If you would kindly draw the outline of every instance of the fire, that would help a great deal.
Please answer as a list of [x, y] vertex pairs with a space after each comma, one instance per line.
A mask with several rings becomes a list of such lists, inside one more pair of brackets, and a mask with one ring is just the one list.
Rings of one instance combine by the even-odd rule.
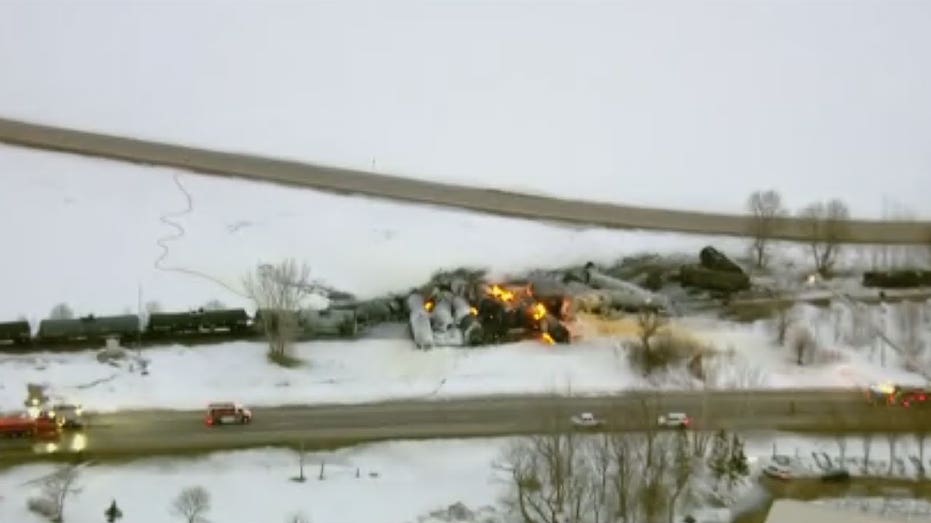
[[546, 344], [551, 345], [555, 345], [555, 340], [548, 334], [550, 333], [543, 333], [541, 337], [541, 338]]
[[473, 316], [477, 316], [478, 314], [478, 310], [477, 308], [473, 306], [474, 307], [470, 307], [470, 314]]
[[427, 312], [431, 312], [433, 309], [435, 305], [435, 304], [432, 300], [424, 303], [424, 308]]
[[490, 292], [493, 297], [497, 298], [502, 301], [507, 302], [513, 301], [515, 297], [514, 293], [503, 288], [497, 285], [493, 285]]
[[548, 313], [545, 307], [542, 303], [536, 303], [532, 309], [532, 316], [534, 320], [538, 321], [543, 319]]

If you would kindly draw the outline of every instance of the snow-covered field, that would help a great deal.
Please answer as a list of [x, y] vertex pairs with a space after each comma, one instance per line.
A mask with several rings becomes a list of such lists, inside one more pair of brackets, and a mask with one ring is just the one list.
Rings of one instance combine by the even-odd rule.
[[[144, 350], [141, 355], [148, 360], [148, 375], [140, 374], [138, 365], [112, 366], [98, 362], [93, 351], [70, 353], [42, 353], [0, 356], [0, 410], [21, 408], [28, 382], [47, 384], [52, 395], [74, 399], [95, 410], [156, 407], [198, 409], [208, 402], [224, 397], [258, 406], [294, 404], [351, 403], [393, 399], [429, 399], [476, 395], [518, 393], [600, 394], [647, 388], [694, 388], [703, 386], [680, 367], [646, 378], [632, 368], [622, 343], [631, 336], [630, 330], [584, 340], [571, 345], [548, 346], [534, 341], [472, 349], [442, 348], [429, 351], [416, 351], [409, 340], [399, 339], [298, 343], [295, 354], [308, 364], [288, 369], [268, 364], [262, 343], [240, 342], [190, 347], [172, 346]], [[902, 370], [900, 359], [890, 350], [882, 367], [880, 351], [834, 342], [831, 321], [817, 318], [822, 313], [811, 307], [801, 307], [799, 316], [809, 315], [825, 359], [798, 367], [792, 352], [775, 344], [773, 330], [767, 322], [739, 325], [709, 318], [682, 318], [669, 326], [675, 334], [692, 338], [716, 354], [704, 363], [708, 386], [716, 388], [799, 387], [864, 387], [875, 382], [922, 383], [920, 376]]]
[[[174, 517], [170, 512], [171, 502], [183, 487], [203, 485], [211, 494], [212, 507], [206, 515], [210, 521], [263, 521], [289, 523], [288, 517], [301, 512], [313, 522], [438, 523], [445, 520], [429, 514], [446, 511], [452, 505], [460, 503], [477, 515], [468, 521], [483, 522], [488, 515], [498, 522], [502, 513], [499, 501], [506, 491], [507, 477], [493, 465], [516, 438], [427, 441], [401, 441], [364, 445], [333, 451], [308, 453], [305, 463], [306, 483], [289, 481], [298, 474], [298, 459], [293, 451], [262, 449], [216, 453], [200, 458], [143, 459], [122, 465], [93, 465], [82, 467], [76, 486], [81, 490], [66, 501], [66, 521], [97, 521], [113, 499], [124, 513], [124, 520], [145, 523], [163, 522]], [[26, 499], [39, 493], [40, 480], [55, 468], [49, 464], [31, 464], [0, 472], [0, 521], [30, 523], [42, 521], [26, 510]], [[775, 443], [778, 453], [805, 457], [816, 451], [837, 455], [835, 439], [802, 437], [779, 433], [747, 434], [745, 450], [754, 476], [767, 461]], [[871, 460], [880, 467], [889, 459], [888, 445], [879, 437], [872, 443]], [[708, 517], [699, 521], [728, 522], [729, 509], [698, 509]], [[913, 443], [899, 440], [896, 454], [903, 459], [916, 452]], [[847, 457], [861, 457], [862, 452], [857, 438], [848, 438]], [[831, 505], [859, 506], [863, 500], [826, 500]], [[258, 485], [262, 486], [261, 495], [242, 495]], [[319, 479], [320, 463], [324, 463], [324, 479]], [[738, 503], [753, 503], [753, 499], [741, 499]], [[750, 498], [757, 493], [751, 489], [745, 494]]]
[[219, 10], [215, 2], [43, 2], [7, 0], [0, 5], [0, 115], [153, 138], [281, 156], [422, 177], [646, 205], [740, 212], [750, 191], [771, 187], [783, 192], [793, 211], [814, 200], [844, 197], [855, 215], [879, 217], [884, 194], [927, 216], [924, 196], [931, 191], [925, 135], [931, 134], [931, 79], [924, 64], [931, 62], [927, 27], [931, 13], [924, 2], [847, 1], [840, 17], [833, 2], [601, 2], [580, 7], [574, 2], [439, 3], [399, 0], [384, 2], [236, 2]]
[[[215, 298], [229, 305], [252, 306], [223, 285], [241, 291], [241, 278], [259, 262], [276, 262], [288, 256], [310, 263], [313, 277], [363, 297], [401, 290], [423, 283], [437, 269], [465, 266], [484, 267], [498, 273], [589, 261], [609, 262], [623, 256], [643, 252], [694, 252], [711, 241], [730, 252], [742, 253], [747, 241], [668, 234], [569, 228], [429, 207], [408, 205], [183, 173], [179, 181], [192, 198], [193, 210], [185, 215], [174, 214], [187, 209], [187, 200], [173, 178], [177, 172], [0, 146], [0, 167], [4, 172], [4, 190], [0, 192], [0, 208], [18, 219], [0, 222], [0, 233], [16, 250], [2, 258], [4, 299], [0, 301], [0, 319], [13, 320], [22, 314], [37, 324], [58, 302], [66, 302], [79, 314], [111, 314], [137, 309], [140, 285], [144, 302], [159, 301], [165, 310], [187, 310]], [[165, 212], [186, 231], [184, 237], [166, 242], [170, 250], [160, 266], [198, 271], [222, 283], [184, 273], [160, 271], [153, 266], [163, 251], [156, 241], [176, 235], [176, 230], [159, 220]]]
[[[67, 499], [64, 520], [78, 523], [101, 521], [103, 513], [115, 498], [124, 516], [122, 520], [137, 523], [161, 523], [178, 520], [170, 511], [172, 502], [182, 488], [201, 485], [210, 491], [212, 508], [205, 516], [211, 521], [289, 523], [288, 517], [301, 512], [313, 523], [415, 523], [422, 516], [460, 502], [473, 511], [495, 504], [502, 485], [496, 481], [491, 464], [499, 455], [507, 440], [449, 441], [379, 443], [330, 452], [308, 454], [305, 465], [306, 483], [289, 481], [298, 474], [298, 460], [292, 451], [260, 449], [230, 453], [218, 453], [196, 459], [161, 459], [141, 460], [125, 466], [92, 465], [82, 470], [76, 485], [83, 490]], [[36, 485], [27, 482], [44, 477], [54, 469], [48, 465], [35, 463], [0, 473], [0, 522], [37, 523], [42, 519], [26, 511], [26, 500], [36, 492]], [[319, 480], [320, 462], [325, 463], [323, 480]]]
[[[184, 228], [185, 236], [167, 243], [171, 249], [161, 266], [198, 271], [213, 279], [153, 267], [162, 252], [156, 240], [175, 234], [159, 217], [186, 209], [185, 193], [175, 184], [177, 172], [0, 147], [0, 161], [11, 163], [4, 182], [14, 190], [0, 192], [0, 206], [19, 219], [0, 224], [4, 237], [18, 248], [16, 255], [3, 257], [5, 299], [0, 302], [0, 318], [12, 319], [23, 312], [36, 326], [56, 302], [68, 302], [78, 314], [104, 314], [136, 309], [140, 285], [144, 301], [159, 301], [166, 310], [185, 310], [214, 298], [251, 309], [249, 303], [214, 280], [238, 290], [240, 277], [257, 263], [291, 256], [311, 262], [315, 277], [366, 297], [420, 283], [438, 267], [484, 266], [499, 274], [537, 267], [594, 261], [603, 263], [640, 252], [694, 253], [711, 242], [733, 255], [742, 254], [747, 240], [568, 228], [432, 208], [412, 206], [184, 174], [177, 178], [193, 200], [192, 211], [172, 218]], [[152, 373], [145, 377], [97, 363], [91, 353], [3, 356], [0, 370], [1, 408], [19, 407], [26, 382], [45, 383], [96, 408], [161, 406], [195, 408], [216, 397], [234, 397], [256, 405], [357, 401], [404, 397], [444, 397], [479, 393], [546, 392], [602, 393], [642, 387], [694, 386], [685, 375], [647, 381], [632, 371], [618, 346], [618, 336], [608, 335], [568, 347], [549, 348], [533, 343], [466, 351], [414, 352], [409, 342], [394, 340], [303, 344], [296, 350], [311, 365], [291, 370], [268, 367], [258, 344], [238, 343], [193, 348], [169, 347], [147, 350]], [[722, 363], [712, 385], [724, 387], [859, 386], [884, 379], [909, 381], [891, 353], [882, 369], [876, 349], [855, 349], [832, 333], [833, 318], [806, 307], [801, 315], [814, 326], [820, 343], [840, 356], [829, 362], [799, 368], [785, 349], [774, 347], [772, 331], [763, 323], [740, 325], [700, 318], [684, 318], [675, 326], [722, 352], [734, 348], [735, 359]], [[783, 246], [779, 255], [804, 267], [803, 246]], [[861, 252], [850, 249], [847, 263], [863, 262]], [[177, 389], [178, 372], [183, 372], [189, 386]]]

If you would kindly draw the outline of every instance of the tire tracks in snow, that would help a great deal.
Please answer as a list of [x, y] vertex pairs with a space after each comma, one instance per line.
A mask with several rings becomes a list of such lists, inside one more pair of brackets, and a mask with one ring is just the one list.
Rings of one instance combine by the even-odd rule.
[[160, 221], [175, 230], [175, 234], [157, 238], [156, 243], [162, 248], [162, 253], [154, 262], [153, 267], [157, 270], [164, 272], [173, 272], [204, 279], [222, 287], [228, 291], [242, 298], [248, 299], [244, 292], [234, 288], [225, 282], [207, 273], [185, 267], [174, 267], [164, 266], [163, 263], [170, 254], [169, 242], [180, 240], [186, 236], [186, 231], [181, 224], [173, 220], [189, 215], [194, 210], [193, 197], [180, 181], [181, 173], [177, 173], [172, 177], [175, 184], [185, 197], [186, 203], [186, 208], [180, 211], [169, 212], [161, 214]]

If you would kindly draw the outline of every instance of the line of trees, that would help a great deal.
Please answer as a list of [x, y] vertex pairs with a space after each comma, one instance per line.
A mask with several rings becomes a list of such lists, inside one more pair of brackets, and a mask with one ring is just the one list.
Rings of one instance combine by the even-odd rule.
[[[749, 469], [741, 438], [721, 432], [714, 437], [709, 449], [710, 434], [697, 431], [666, 431], [648, 430], [644, 432], [586, 435], [556, 430], [554, 425], [548, 432], [522, 439], [513, 444], [494, 465], [495, 469], [506, 474], [508, 489], [502, 501], [504, 509], [524, 523], [599, 523], [608, 522], [631, 523], [673, 523], [676, 513], [733, 488], [748, 476]], [[641, 415], [648, 416], [646, 427], [656, 422], [652, 410], [644, 406]]]
[[[840, 238], [846, 231], [850, 217], [849, 207], [840, 199], [832, 199], [826, 202], [813, 202], [800, 209], [797, 214], [803, 221], [810, 234], [808, 242], [815, 270], [823, 276], [829, 276], [834, 268], [840, 248]], [[770, 249], [777, 220], [790, 214], [779, 193], [772, 189], [753, 192], [748, 198], [746, 206], [751, 215], [750, 232], [752, 239], [750, 249], [755, 266], [759, 269], [765, 268], [770, 258]]]
[[[826, 201], [812, 202], [798, 210], [796, 214], [802, 221], [811, 236], [807, 243], [812, 257], [814, 269], [823, 276], [829, 277], [836, 264], [841, 245], [840, 239], [847, 231], [851, 216], [848, 204], [837, 198]], [[749, 248], [754, 266], [758, 269], [766, 268], [771, 256], [771, 247], [777, 221], [790, 213], [781, 195], [776, 190], [769, 189], [752, 192], [745, 203], [751, 217], [748, 233], [752, 239]], [[931, 230], [929, 228], [927, 246], [894, 246], [884, 245], [868, 247], [871, 264], [874, 269], [911, 268], [920, 265], [931, 264]], [[884, 201], [882, 219], [887, 220], [913, 221], [918, 218], [915, 213], [902, 207], [890, 206]]]

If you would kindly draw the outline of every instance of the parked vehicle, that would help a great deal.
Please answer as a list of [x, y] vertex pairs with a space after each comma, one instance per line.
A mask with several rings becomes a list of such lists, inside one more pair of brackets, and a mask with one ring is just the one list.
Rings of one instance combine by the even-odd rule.
[[252, 420], [252, 412], [241, 404], [226, 402], [220, 403], [212, 403], [207, 406], [206, 423], [209, 426], [228, 424], [249, 424]]
[[690, 417], [687, 414], [679, 412], [672, 412], [658, 417], [658, 425], [662, 427], [673, 428], [686, 428], [690, 426], [692, 421]]
[[583, 413], [573, 416], [570, 419], [573, 425], [578, 428], [596, 428], [604, 425], [604, 421], [590, 412], [583, 412]]

